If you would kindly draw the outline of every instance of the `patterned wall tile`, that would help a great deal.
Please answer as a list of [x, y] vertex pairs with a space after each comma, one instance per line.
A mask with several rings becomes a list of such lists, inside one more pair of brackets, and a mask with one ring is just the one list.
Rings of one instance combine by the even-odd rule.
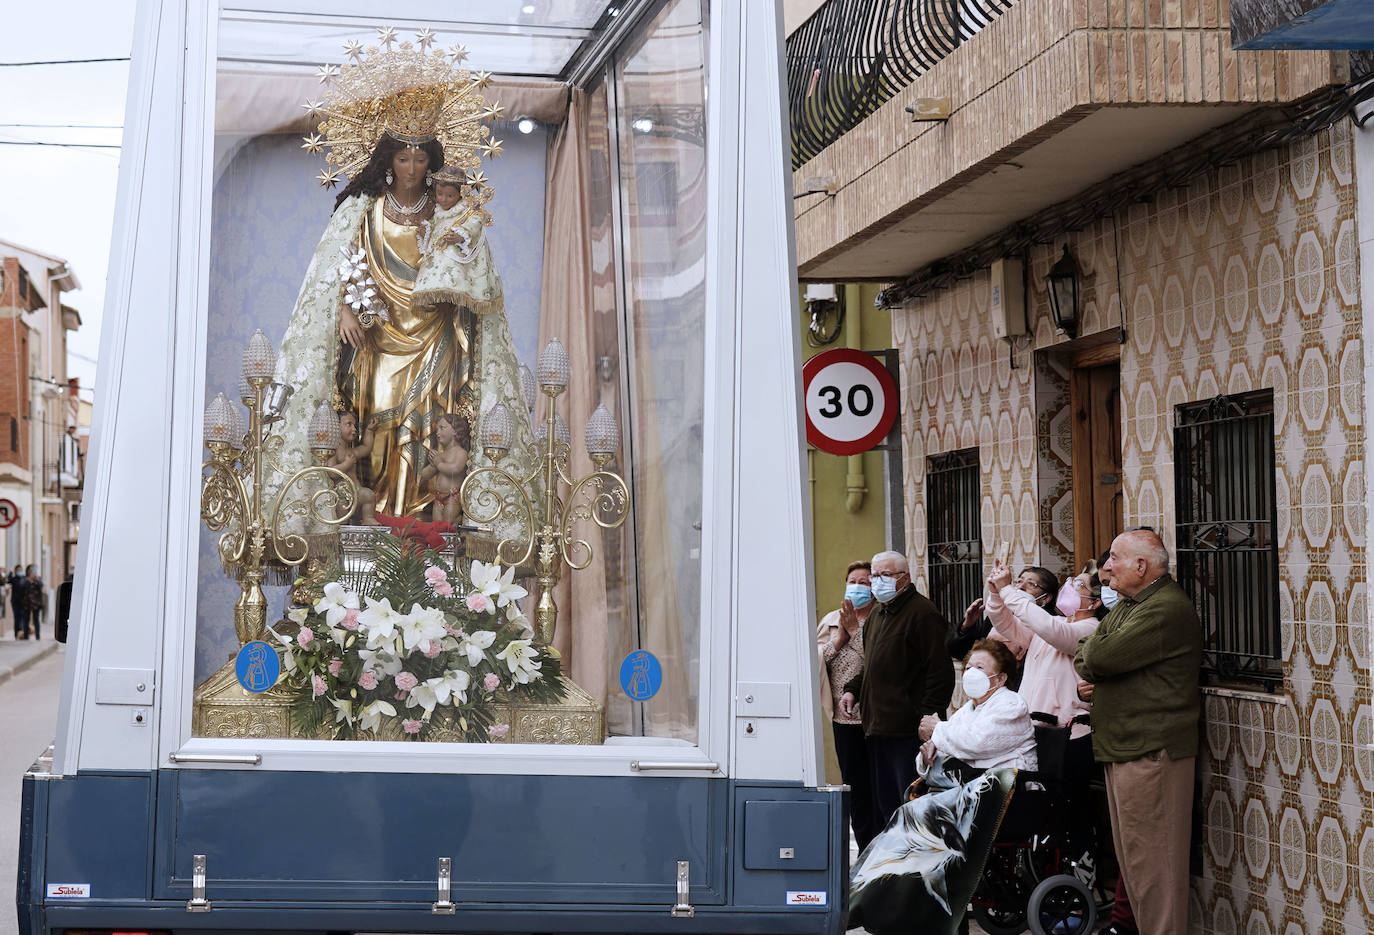
[[[1121, 368], [1124, 519], [1127, 524], [1155, 525], [1173, 547], [1173, 412], [1178, 403], [1265, 387], [1274, 392], [1280, 644], [1285, 679], [1279, 704], [1208, 697], [1200, 763], [1205, 873], [1194, 881], [1191, 916], [1193, 931], [1271, 935], [1374, 929], [1374, 832], [1366, 797], [1374, 793], [1374, 721], [1370, 705], [1371, 636], [1367, 593], [1364, 368], [1351, 129], [1343, 123], [1311, 139], [1219, 168], [1181, 190], [1121, 210], [1116, 218], [1090, 225], [1067, 239], [1081, 266], [1084, 334], [1117, 327], [1126, 296]], [[1067, 368], [1057, 352], [1067, 339], [1049, 321], [1044, 277], [1064, 246], [1061, 241], [1031, 250], [1027, 258], [1029, 340], [1011, 351], [989, 333], [987, 272], [894, 314], [894, 341], [916, 370], [902, 423], [908, 457], [944, 451], [975, 440], [984, 472], [982, 521], [985, 547], [1009, 540], [1015, 562], [1039, 561], [1058, 572], [1068, 569], [1074, 538]], [[913, 561], [924, 560], [923, 488], [908, 471], [906, 514]]]

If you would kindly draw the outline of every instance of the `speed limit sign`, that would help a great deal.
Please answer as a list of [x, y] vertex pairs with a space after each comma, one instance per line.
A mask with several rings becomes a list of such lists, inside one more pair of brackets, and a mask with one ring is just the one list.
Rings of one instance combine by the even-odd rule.
[[881, 361], [871, 354], [847, 348], [829, 350], [812, 358], [803, 367], [804, 396], [808, 442], [820, 450], [839, 455], [852, 455], [871, 449], [882, 442], [895, 422], [899, 406], [899, 395], [896, 383]]

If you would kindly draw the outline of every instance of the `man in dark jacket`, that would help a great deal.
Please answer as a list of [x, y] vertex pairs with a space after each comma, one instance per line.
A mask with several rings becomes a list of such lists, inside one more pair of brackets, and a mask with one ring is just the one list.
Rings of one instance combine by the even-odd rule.
[[839, 706], [850, 717], [857, 706], [869, 755], [874, 826], [882, 828], [900, 806], [906, 788], [916, 777], [915, 759], [921, 743], [918, 733], [921, 717], [930, 714], [945, 715], [954, 687], [954, 668], [943, 644], [948, 624], [931, 601], [915, 589], [910, 577], [907, 559], [900, 553], [888, 551], [873, 556], [871, 582], [873, 597], [880, 605], [871, 612], [864, 626], [864, 670], [847, 684]]
[[34, 565], [29, 565], [27, 571], [26, 585], [24, 593], [24, 598], [28, 611], [29, 623], [34, 639], [41, 639], [41, 628], [46, 609], [46, 588]]
[[26, 598], [27, 582], [21, 565], [16, 565], [8, 578], [11, 606], [14, 612], [14, 631], [16, 639], [28, 639], [28, 607]]

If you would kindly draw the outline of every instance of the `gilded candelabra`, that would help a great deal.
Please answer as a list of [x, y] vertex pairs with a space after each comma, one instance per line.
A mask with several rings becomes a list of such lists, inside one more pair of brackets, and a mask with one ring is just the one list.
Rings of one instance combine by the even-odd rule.
[[[498, 403], [483, 419], [480, 442], [490, 463], [470, 472], [460, 489], [460, 500], [470, 521], [517, 527], [520, 532], [503, 536], [496, 548], [497, 559], [509, 565], [522, 566], [533, 556], [539, 593], [535, 614], [536, 635], [546, 645], [553, 642], [558, 610], [553, 594], [565, 563], [573, 572], [587, 568], [595, 555], [591, 543], [575, 534], [576, 525], [587, 520], [604, 530], [621, 527], [629, 512], [629, 489], [622, 476], [605, 468], [619, 445], [619, 429], [604, 405], [597, 405], [585, 431], [586, 450], [596, 469], [580, 478], [571, 476], [568, 463], [572, 443], [566, 423], [556, 411], [556, 399], [568, 388], [571, 367], [564, 347], [555, 337], [538, 357], [537, 375], [524, 386], [528, 406], [534, 407], [534, 380], [548, 400], [546, 417], [536, 435], [532, 459], [536, 465], [526, 476], [517, 476], [501, 464], [512, 446], [514, 423], [504, 405]], [[561, 488], [569, 490], [566, 499], [559, 494]]]
[[[320, 402], [309, 425], [309, 442], [316, 464], [288, 474], [275, 463], [283, 441], [280, 435], [269, 435], [267, 428], [279, 418], [294, 388], [271, 382], [277, 354], [261, 330], [256, 330], [244, 350], [240, 398], [249, 411], [247, 425], [239, 411], [222, 392], [211, 401], [205, 413], [204, 440], [211, 457], [203, 464], [202, 519], [212, 531], [225, 530], [217, 546], [223, 567], [234, 570], [242, 591], [234, 607], [235, 630], [241, 645], [261, 638], [265, 632], [267, 605], [261, 586], [270, 565], [296, 567], [311, 557], [311, 543], [304, 534], [284, 531], [281, 521], [308, 516], [320, 525], [338, 526], [351, 514], [357, 497], [356, 483], [343, 472], [324, 465], [340, 443], [338, 416], [326, 402]], [[268, 471], [286, 479], [268, 498]]]

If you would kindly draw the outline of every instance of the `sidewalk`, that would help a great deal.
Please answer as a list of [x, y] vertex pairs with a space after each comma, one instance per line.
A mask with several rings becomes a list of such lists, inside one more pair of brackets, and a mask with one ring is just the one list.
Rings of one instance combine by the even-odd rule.
[[44, 637], [40, 640], [16, 640], [13, 635], [12, 621], [8, 618], [0, 622], [9, 626], [0, 626], [0, 684], [5, 683], [13, 676], [58, 650], [60, 644], [51, 638], [50, 628], [45, 626]]

